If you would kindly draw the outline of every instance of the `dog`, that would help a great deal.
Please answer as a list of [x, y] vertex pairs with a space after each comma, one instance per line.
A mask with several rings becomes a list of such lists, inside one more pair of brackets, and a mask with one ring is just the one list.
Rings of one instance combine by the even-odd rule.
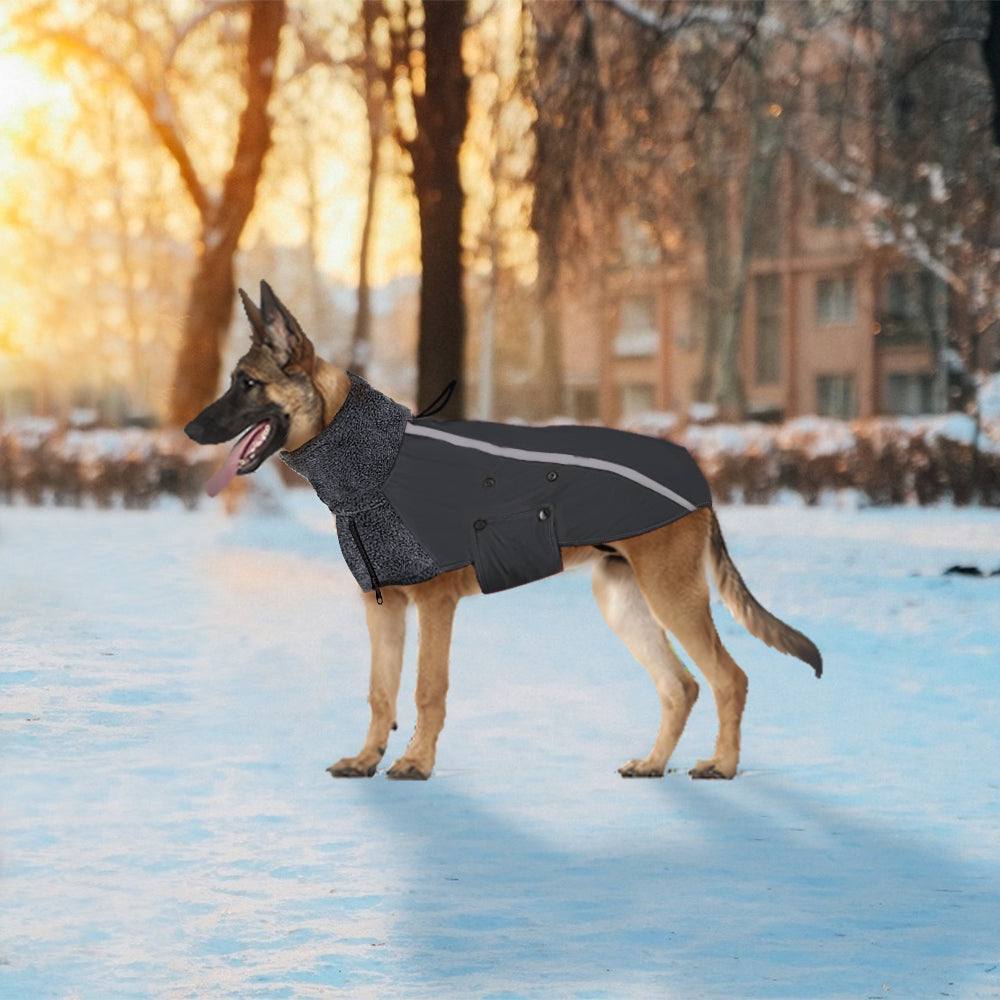
[[[652, 678], [661, 703], [660, 725], [650, 752], [619, 767], [623, 778], [662, 777], [699, 693], [699, 685], [673, 649], [667, 633], [675, 637], [711, 685], [719, 720], [714, 752], [688, 771], [694, 779], [732, 779], [738, 770], [742, 718], [749, 680], [719, 639], [710, 611], [708, 569], [712, 570], [721, 598], [739, 623], [767, 645], [805, 661], [821, 676], [823, 659], [810, 639], [769, 612], [753, 597], [734, 564], [711, 505], [689, 506], [666, 524], [638, 534], [590, 544], [556, 545], [557, 565], [537, 570], [529, 579], [586, 563], [593, 563], [593, 592], [603, 618]], [[250, 349], [236, 362], [227, 391], [186, 426], [186, 434], [198, 444], [217, 444], [242, 435], [206, 488], [214, 496], [235, 476], [251, 474], [276, 452], [288, 461], [309, 452], [348, 407], [354, 387], [364, 381], [317, 356], [303, 329], [264, 281], [259, 307], [240, 289], [252, 333]], [[416, 605], [419, 627], [416, 727], [407, 748], [385, 773], [391, 779], [428, 780], [445, 718], [451, 636], [457, 605], [462, 598], [485, 592], [481, 569], [470, 564], [435, 570], [426, 580], [381, 583], [359, 536], [355, 549], [345, 537], [340, 542], [359, 582], [367, 581], [363, 600], [371, 646], [370, 723], [361, 751], [331, 764], [327, 771], [337, 778], [374, 776], [386, 752], [390, 733], [396, 729], [396, 706], [403, 656], [406, 606]], [[377, 397], [409, 416], [409, 411], [371, 389]], [[454, 438], [439, 430], [421, 433]], [[542, 507], [537, 514], [544, 521], [549, 508]], [[524, 582], [519, 578], [492, 589]], [[553, 461], [568, 457], [547, 455]]]

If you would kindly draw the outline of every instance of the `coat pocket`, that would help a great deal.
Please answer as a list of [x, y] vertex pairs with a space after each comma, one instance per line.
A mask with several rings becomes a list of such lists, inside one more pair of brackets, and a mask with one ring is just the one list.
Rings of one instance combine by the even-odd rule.
[[518, 586], [558, 573], [563, 569], [561, 554], [556, 536], [553, 512], [549, 506], [510, 514], [478, 519], [474, 523], [474, 567], [481, 590], [485, 595]]

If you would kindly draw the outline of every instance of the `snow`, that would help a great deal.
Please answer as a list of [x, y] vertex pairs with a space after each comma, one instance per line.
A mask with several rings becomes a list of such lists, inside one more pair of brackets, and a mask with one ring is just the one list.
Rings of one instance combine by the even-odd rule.
[[776, 441], [781, 448], [801, 448], [809, 458], [847, 453], [855, 447], [857, 442], [850, 424], [844, 421], [812, 415], [806, 415], [789, 420], [776, 428]]
[[40, 416], [22, 416], [9, 420], [3, 426], [3, 430], [22, 440], [26, 447], [33, 447], [56, 432], [59, 426], [58, 422], [54, 417]]
[[680, 423], [678, 416], [670, 411], [649, 410], [623, 419], [620, 425], [623, 429], [652, 436], [667, 437], [675, 434], [678, 430]]
[[990, 422], [1000, 425], [1000, 373], [989, 375], [984, 379], [978, 389], [978, 404], [981, 417], [984, 422]]
[[153, 437], [149, 432], [139, 428], [118, 429], [69, 430], [59, 443], [58, 450], [64, 457], [97, 462], [108, 462], [123, 461], [130, 458], [149, 458], [153, 452]]
[[716, 424], [704, 425], [690, 424], [680, 436], [687, 447], [696, 452], [701, 459], [709, 461], [723, 454], [736, 455], [758, 454], [770, 450], [775, 434], [774, 426], [758, 423], [745, 423], [743, 424]]
[[[718, 606], [721, 637], [751, 677], [740, 775], [732, 782], [690, 782], [684, 771], [713, 744], [714, 713], [706, 684], [664, 780], [624, 781], [614, 767], [649, 748], [658, 716], [653, 686], [597, 615], [585, 571], [462, 604], [456, 626], [448, 720], [431, 782], [333, 781], [325, 765], [359, 748], [367, 720], [367, 643], [356, 586], [342, 563], [328, 515], [311, 495], [289, 494], [286, 517], [224, 517], [216, 504], [194, 514], [166, 505], [151, 512], [0, 507], [0, 850], [2, 858], [0, 997], [329, 997], [986, 997], [1000, 994], [1000, 755], [997, 614], [1000, 580], [941, 576], [953, 562], [1000, 567], [1000, 513], [981, 509], [721, 508], [720, 519], [736, 563], [761, 602], [808, 633], [825, 653], [825, 678], [753, 640]], [[400, 754], [413, 723], [414, 643], [410, 637], [399, 718], [386, 763]]]
[[971, 446], [976, 439], [976, 421], [969, 415], [957, 412], [951, 412], [940, 416], [911, 418], [904, 418], [900, 422], [904, 429], [922, 432], [926, 440], [931, 441], [940, 438]]
[[939, 204], [947, 201], [948, 197], [947, 187], [944, 178], [943, 166], [938, 163], [920, 163], [917, 168], [917, 176], [927, 178], [931, 200]]
[[695, 401], [688, 406], [688, 419], [693, 422], [698, 423], [710, 422], [716, 418], [718, 411], [718, 407], [712, 403]]
[[99, 420], [99, 414], [95, 409], [84, 407], [77, 407], [70, 410], [68, 417], [68, 423], [71, 427], [83, 429], [89, 428], [95, 426]]

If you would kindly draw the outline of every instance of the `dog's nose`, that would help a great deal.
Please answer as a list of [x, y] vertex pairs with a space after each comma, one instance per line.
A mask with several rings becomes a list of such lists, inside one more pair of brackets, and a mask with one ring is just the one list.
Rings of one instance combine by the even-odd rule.
[[184, 429], [187, 436], [197, 443], [203, 444], [204, 430], [200, 423], [198, 418], [195, 418], [186, 425]]

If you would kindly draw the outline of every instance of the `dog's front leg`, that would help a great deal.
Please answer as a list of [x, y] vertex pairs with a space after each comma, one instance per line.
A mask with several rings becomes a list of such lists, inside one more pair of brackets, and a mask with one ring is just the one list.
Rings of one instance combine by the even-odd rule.
[[450, 593], [432, 592], [417, 597], [419, 632], [418, 676], [416, 691], [417, 721], [414, 733], [404, 755], [390, 767], [387, 776], [394, 779], [427, 780], [434, 766], [437, 740], [444, 723], [448, 682], [449, 654], [456, 603], [455, 599]]
[[377, 605], [373, 594], [366, 594], [364, 601], [371, 645], [371, 669], [369, 698], [371, 721], [363, 749], [358, 755], [341, 759], [327, 769], [335, 777], [369, 777], [373, 775], [386, 750], [389, 733], [395, 726], [397, 698], [404, 650], [406, 599], [401, 591], [386, 589], [383, 593], [383, 605]]

